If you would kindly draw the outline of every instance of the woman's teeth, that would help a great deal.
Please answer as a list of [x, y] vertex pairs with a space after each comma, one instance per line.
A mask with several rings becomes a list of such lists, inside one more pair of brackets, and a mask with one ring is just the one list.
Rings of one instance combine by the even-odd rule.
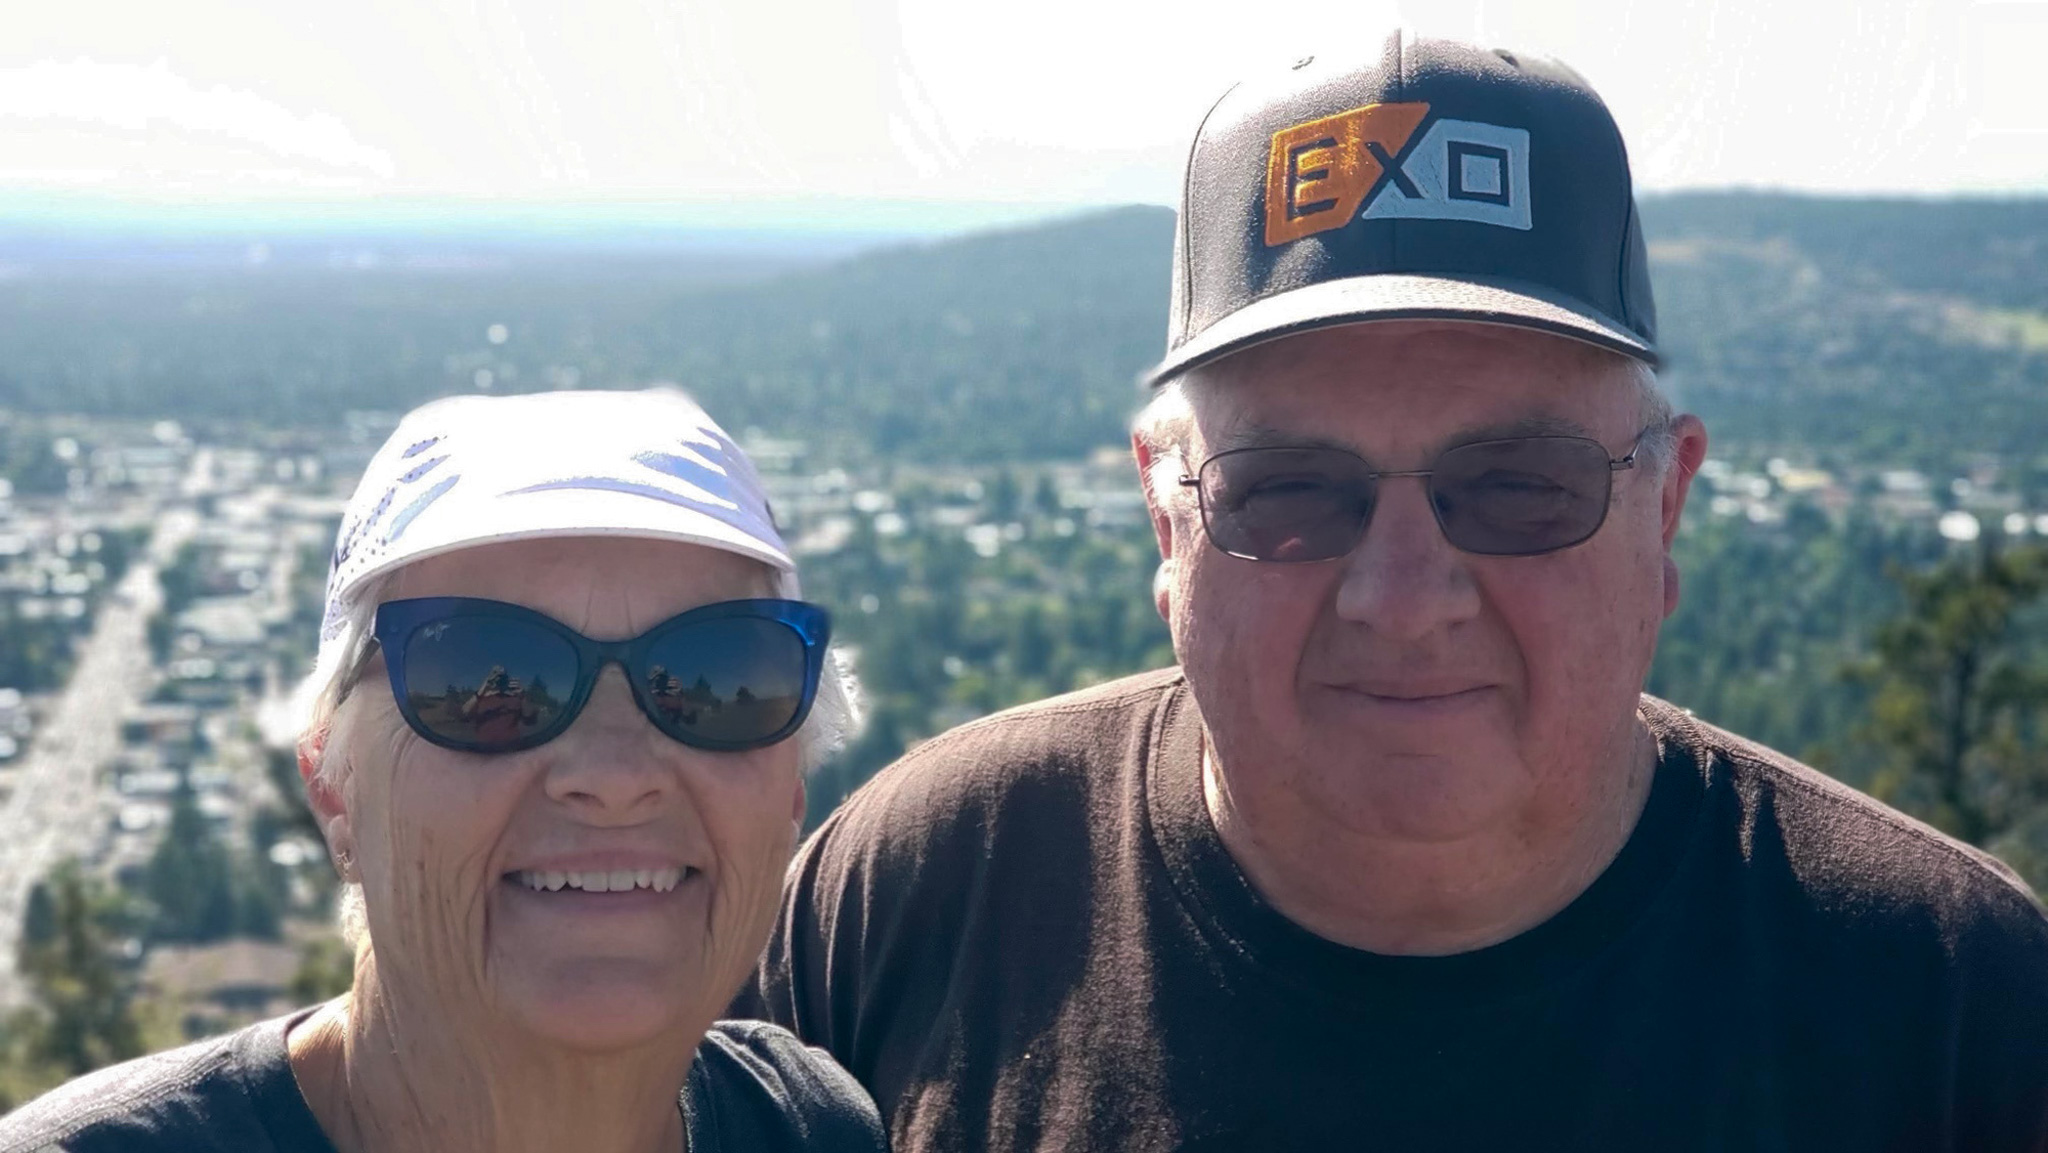
[[521, 870], [514, 875], [519, 882], [533, 891], [559, 891], [565, 888], [594, 892], [618, 892], [638, 888], [666, 892], [676, 888], [686, 871], [678, 867], [652, 870], [560, 871]]

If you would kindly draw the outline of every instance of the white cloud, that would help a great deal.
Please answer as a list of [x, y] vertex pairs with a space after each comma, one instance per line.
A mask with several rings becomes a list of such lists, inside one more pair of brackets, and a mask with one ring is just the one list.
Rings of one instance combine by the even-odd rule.
[[[158, 174], [186, 180], [232, 174], [211, 170], [226, 157], [240, 156], [242, 171], [267, 169], [270, 175], [310, 165], [309, 180], [354, 175], [389, 181], [397, 169], [390, 154], [359, 142], [340, 119], [324, 112], [298, 113], [254, 93], [218, 85], [201, 88], [176, 73], [163, 61], [145, 66], [80, 58], [69, 62], [41, 61], [0, 69], [0, 129], [8, 140], [7, 165], [14, 170], [99, 172], [111, 177], [137, 163], [157, 168]], [[125, 138], [126, 148], [108, 148], [108, 137]]]

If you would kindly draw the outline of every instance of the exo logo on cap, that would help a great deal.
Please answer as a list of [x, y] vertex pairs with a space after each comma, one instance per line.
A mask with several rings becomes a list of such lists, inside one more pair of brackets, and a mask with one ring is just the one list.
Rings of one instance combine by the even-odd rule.
[[1369, 105], [1286, 128], [1273, 135], [1267, 175], [1265, 243], [1269, 247], [1340, 227], [1355, 219], [1403, 218], [1460, 221], [1527, 230], [1533, 227], [1528, 192], [1528, 131], [1464, 120], [1440, 119], [1410, 145], [1430, 106], [1425, 103], [1389, 103]]

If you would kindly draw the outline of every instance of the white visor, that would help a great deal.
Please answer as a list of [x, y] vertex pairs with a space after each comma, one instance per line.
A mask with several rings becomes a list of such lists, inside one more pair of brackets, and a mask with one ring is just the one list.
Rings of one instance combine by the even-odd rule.
[[550, 537], [618, 536], [673, 540], [724, 549], [759, 561], [779, 572], [782, 587], [794, 591], [794, 563], [775, 524], [758, 474], [746, 456], [701, 407], [677, 389], [660, 388], [634, 392], [573, 391], [497, 397], [463, 396], [432, 402], [409, 413], [369, 463], [346, 510], [336, 543], [312, 688], [315, 694], [342, 671], [338, 666], [355, 645], [356, 597], [377, 578], [415, 560], [479, 544]]

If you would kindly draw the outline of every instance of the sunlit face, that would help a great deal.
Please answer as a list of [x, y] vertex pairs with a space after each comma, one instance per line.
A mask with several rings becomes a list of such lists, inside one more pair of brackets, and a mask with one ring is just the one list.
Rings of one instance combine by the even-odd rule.
[[[1160, 596], [1179, 657], [1211, 733], [1215, 762], [1239, 811], [1280, 825], [1305, 813], [1371, 837], [1445, 842], [1549, 809], [1581, 806], [1610, 780], [1616, 747], [1628, 740], [1659, 623], [1676, 601], [1666, 554], [1688, 470], [1676, 467], [1662, 483], [1649, 467], [1617, 473], [1608, 520], [1587, 542], [1533, 558], [1460, 553], [1444, 539], [1419, 478], [1383, 480], [1365, 539], [1345, 558], [1293, 566], [1227, 557], [1205, 539], [1193, 492], [1165, 486], [1154, 519], [1171, 566]], [[1383, 470], [1428, 469], [1443, 450], [1534, 422], [1578, 428], [1621, 458], [1642, 431], [1637, 388], [1621, 362], [1561, 338], [1484, 324], [1384, 322], [1323, 329], [1255, 348], [1214, 366], [1195, 387], [1195, 426], [1186, 472], [1217, 451], [1254, 443], [1337, 444]], [[1680, 456], [1703, 451], [1704, 439], [1686, 439]]]
[[[803, 806], [797, 741], [748, 752], [719, 754], [686, 747], [659, 732], [636, 706], [620, 667], [606, 667], [583, 713], [562, 737], [510, 755], [455, 752], [425, 742], [400, 718], [379, 662], [344, 700], [325, 755], [348, 757], [343, 835], [354, 844], [380, 981], [396, 994], [431, 998], [441, 1014], [474, 1015], [482, 1037], [496, 1023], [582, 1049], [621, 1049], [672, 1034], [691, 1038], [733, 995], [765, 944]], [[423, 560], [402, 571], [385, 599], [455, 595], [503, 600], [540, 611], [595, 639], [629, 638], [689, 608], [771, 593], [765, 568], [725, 551], [672, 542], [588, 538], [494, 544]], [[636, 885], [626, 892], [534, 891], [525, 873], [632, 873]], [[670, 890], [637, 887], [643, 869], [654, 879], [680, 877]]]

